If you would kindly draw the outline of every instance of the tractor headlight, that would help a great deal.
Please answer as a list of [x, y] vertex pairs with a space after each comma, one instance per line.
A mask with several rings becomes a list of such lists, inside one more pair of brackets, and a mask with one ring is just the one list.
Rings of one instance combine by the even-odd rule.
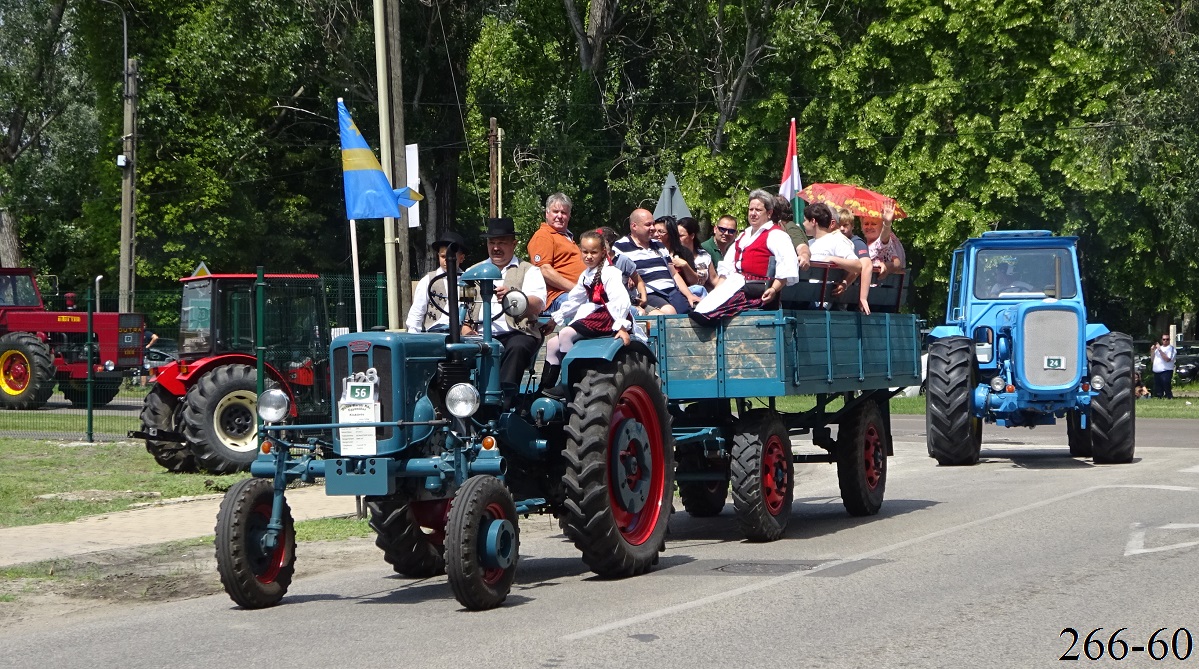
[[1005, 389], [1006, 383], [1005, 379], [1001, 376], [997, 375], [991, 379], [989, 385], [993, 392], [1000, 393]]
[[1101, 391], [1105, 386], [1105, 382], [1103, 378], [1099, 375], [1095, 375], [1090, 379], [1090, 383], [1092, 390], [1097, 391]]
[[258, 399], [257, 412], [265, 423], [277, 423], [283, 420], [289, 413], [289, 398], [285, 392], [277, 388], [267, 389]]
[[480, 395], [476, 388], [470, 383], [458, 383], [451, 387], [447, 393], [445, 399], [447, 408], [452, 415], [459, 418], [466, 418], [471, 416], [479, 409], [481, 401]]
[[112, 372], [115, 368], [115, 363], [111, 360], [106, 360], [104, 363], [104, 367], [105, 371]]

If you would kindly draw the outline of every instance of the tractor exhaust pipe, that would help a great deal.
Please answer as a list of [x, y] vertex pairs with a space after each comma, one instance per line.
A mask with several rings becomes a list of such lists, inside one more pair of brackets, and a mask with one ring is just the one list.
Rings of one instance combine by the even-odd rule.
[[447, 305], [449, 329], [449, 343], [461, 343], [461, 333], [457, 279], [459, 272], [457, 265], [457, 253], [461, 250], [456, 243], [451, 242], [446, 249], [446, 281]]

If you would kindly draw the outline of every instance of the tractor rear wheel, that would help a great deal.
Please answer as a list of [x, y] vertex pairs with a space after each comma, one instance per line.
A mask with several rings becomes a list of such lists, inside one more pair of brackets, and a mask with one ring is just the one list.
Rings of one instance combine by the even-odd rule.
[[[120, 386], [120, 380], [95, 380], [93, 388], [93, 407], [102, 407], [107, 405], [119, 394]], [[64, 396], [74, 407], [87, 407], [87, 389], [85, 380], [72, 380], [59, 383]]]
[[185, 398], [182, 416], [183, 433], [196, 458], [197, 466], [211, 474], [226, 474], [247, 470], [258, 454], [256, 409], [257, 403], [257, 388], [256, 371], [247, 365], [231, 364], [218, 367], [202, 376], [189, 390]]
[[756, 412], [739, 420], [734, 434], [732, 460], [730, 466], [733, 503], [740, 528], [747, 540], [755, 542], [773, 541], [783, 537], [791, 513], [794, 491], [794, 461], [789, 434], [780, 417], [772, 412]]
[[30, 332], [12, 332], [0, 337], [0, 407], [8, 409], [34, 409], [42, 407], [53, 393], [56, 382], [54, 360], [50, 347]]
[[975, 465], [978, 461], [981, 447], [982, 419], [971, 415], [971, 397], [977, 384], [973, 341], [965, 337], [949, 337], [932, 342], [929, 348], [927, 375], [926, 436], [929, 454], [943, 466]]
[[391, 564], [396, 573], [413, 578], [426, 578], [445, 574], [444, 547], [435, 545], [416, 522], [408, 502], [389, 498], [368, 499], [367, 505], [370, 512], [369, 526], [376, 531], [375, 543], [384, 553], [385, 561]]
[[[146, 396], [140, 416], [143, 432], [153, 428], [161, 431], [178, 433], [182, 427], [182, 403], [172, 394], [160, 385], [155, 385]], [[185, 442], [146, 440], [146, 449], [154, 458], [159, 465], [174, 473], [193, 473], [197, 471], [194, 454]]]
[[847, 511], [854, 516], [867, 516], [876, 514], [883, 504], [887, 471], [887, 426], [877, 403], [872, 400], [867, 400], [855, 410], [846, 422], [842, 423], [839, 432], [837, 460], [838, 479], [843, 503]]
[[1091, 401], [1090, 428], [1093, 460], [1098, 464], [1121, 464], [1132, 462], [1135, 446], [1135, 415], [1134, 368], [1131, 337], [1123, 333], [1113, 332], [1097, 338], [1091, 345], [1090, 373], [1104, 378], [1104, 386]]
[[279, 602], [287, 591], [294, 573], [295, 553], [295, 528], [290, 508], [284, 498], [282, 505], [282, 529], [278, 534], [275, 546], [269, 548], [264, 541], [271, 518], [274, 490], [272, 480], [252, 478], [239, 481], [226, 492], [218, 511], [215, 537], [217, 568], [224, 588], [234, 602], [245, 608], [258, 609], [271, 606]]
[[563, 455], [566, 465], [564, 479], [566, 497], [560, 522], [565, 532], [579, 550], [586, 565], [603, 577], [628, 577], [648, 572], [662, 550], [673, 498], [674, 454], [670, 416], [658, 377], [647, 355], [626, 349], [612, 363], [585, 370], [573, 386]]

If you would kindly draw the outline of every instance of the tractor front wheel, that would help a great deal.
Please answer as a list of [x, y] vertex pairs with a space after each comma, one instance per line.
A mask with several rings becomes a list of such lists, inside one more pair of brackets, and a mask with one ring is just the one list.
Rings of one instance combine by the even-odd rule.
[[256, 370], [246, 365], [231, 364], [219, 367], [201, 377], [187, 393], [182, 414], [184, 435], [196, 458], [197, 466], [211, 474], [226, 474], [247, 470], [258, 454], [256, 413], [257, 397]]
[[1131, 336], [1113, 331], [1098, 338], [1091, 344], [1090, 372], [1103, 378], [1104, 386], [1092, 400], [1090, 416], [1090, 428], [1093, 460], [1098, 464], [1121, 464], [1132, 462], [1135, 446], [1135, 414], [1134, 369]]
[[282, 510], [282, 529], [276, 534], [274, 546], [267, 545], [274, 493], [273, 482], [267, 479], [242, 479], [228, 490], [219, 508], [215, 533], [217, 567], [222, 585], [233, 601], [244, 608], [257, 609], [268, 607], [278, 603], [287, 591], [294, 573], [295, 549], [295, 528], [289, 505], [283, 499]]
[[630, 577], [648, 571], [664, 548], [664, 539], [672, 506], [674, 455], [670, 417], [657, 375], [646, 354], [624, 350], [613, 363], [585, 370], [572, 390], [563, 456], [567, 467], [563, 478], [566, 498], [560, 522], [566, 534], [582, 553], [582, 559], [595, 573], [605, 577]]
[[1082, 427], [1083, 413], [1078, 410], [1069, 410], [1066, 418], [1068, 442], [1070, 455], [1074, 457], [1091, 457], [1093, 448], [1090, 430], [1090, 420], [1087, 421], [1087, 427]]
[[12, 332], [0, 337], [0, 407], [8, 409], [34, 409], [42, 407], [53, 393], [55, 386], [55, 368], [50, 347], [30, 332]]
[[452, 499], [446, 526], [446, 570], [449, 583], [456, 599], [468, 610], [485, 610], [497, 607], [506, 599], [514, 579], [519, 555], [519, 532], [516, 508], [511, 494], [500, 480], [492, 476], [481, 475], [469, 478]]
[[982, 419], [974, 416], [971, 409], [971, 397], [977, 384], [973, 341], [965, 337], [950, 337], [935, 341], [930, 345], [928, 355], [926, 409], [926, 436], [929, 455], [935, 458], [941, 466], [975, 465], [978, 461], [981, 448]]

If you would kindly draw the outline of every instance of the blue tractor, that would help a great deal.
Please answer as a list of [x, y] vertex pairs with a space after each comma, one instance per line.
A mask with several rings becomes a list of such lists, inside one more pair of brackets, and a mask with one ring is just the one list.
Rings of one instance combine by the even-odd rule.
[[926, 425], [928, 453], [942, 465], [974, 465], [979, 459], [983, 422], [1011, 428], [1055, 424], [1060, 417], [1066, 420], [1070, 455], [1093, 458], [1096, 463], [1129, 463], [1135, 448], [1134, 363], [1131, 337], [1088, 322], [1081, 286], [1074, 237], [1058, 237], [1047, 231], [994, 231], [966, 241], [954, 253], [945, 323], [929, 332]]

